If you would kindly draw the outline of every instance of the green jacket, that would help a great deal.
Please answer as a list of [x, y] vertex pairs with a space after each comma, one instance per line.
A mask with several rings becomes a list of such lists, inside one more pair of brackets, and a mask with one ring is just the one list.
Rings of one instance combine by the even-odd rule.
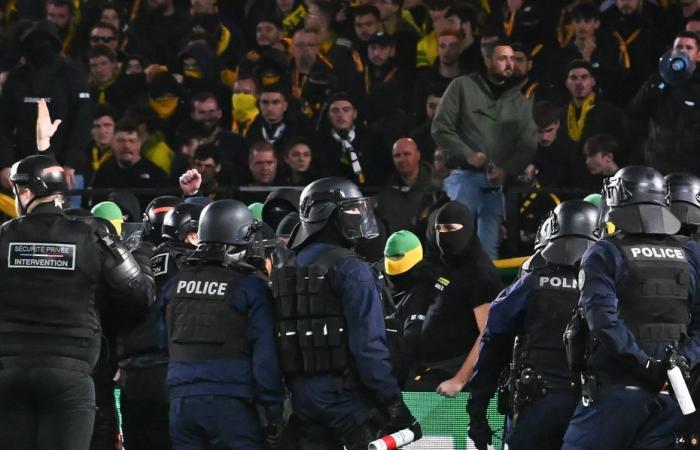
[[436, 144], [445, 150], [447, 167], [454, 168], [466, 163], [464, 158], [474, 151], [484, 152], [490, 162], [505, 170], [509, 176], [518, 176], [532, 160], [537, 148], [537, 129], [532, 117], [532, 102], [521, 94], [519, 87], [515, 86], [502, 93], [498, 99], [494, 98], [488, 85], [480, 73], [473, 73], [455, 78], [449, 85], [442, 98], [431, 127], [431, 133]]

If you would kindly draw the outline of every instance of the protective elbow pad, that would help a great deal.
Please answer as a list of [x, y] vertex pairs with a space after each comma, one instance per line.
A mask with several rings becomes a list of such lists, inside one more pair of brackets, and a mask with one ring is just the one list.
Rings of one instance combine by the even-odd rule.
[[110, 236], [103, 236], [102, 241], [107, 247], [109, 251], [109, 255], [105, 270], [105, 280], [112, 289], [121, 290], [132, 288], [139, 281], [141, 273], [141, 269], [137, 261], [124, 244], [115, 240]]

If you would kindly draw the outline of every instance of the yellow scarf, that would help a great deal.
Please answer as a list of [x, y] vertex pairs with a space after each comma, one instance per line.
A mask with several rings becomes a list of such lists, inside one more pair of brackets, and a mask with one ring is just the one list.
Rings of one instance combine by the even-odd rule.
[[291, 36], [292, 34], [302, 22], [307, 14], [307, 10], [302, 2], [296, 9], [282, 20], [283, 25], [283, 29], [285, 36]]
[[97, 172], [103, 163], [110, 158], [112, 154], [112, 150], [108, 149], [101, 157], [100, 154], [100, 150], [97, 146], [93, 146], [92, 151], [92, 158], [91, 165], [93, 172]]
[[230, 43], [231, 37], [231, 33], [229, 29], [221, 24], [220, 29], [221, 35], [217, 47], [217, 57], [224, 53], [227, 49]]
[[591, 109], [593, 109], [595, 105], [595, 94], [593, 92], [587, 96], [582, 105], [580, 117], [576, 119], [576, 110], [577, 110], [573, 101], [569, 103], [567, 114], [567, 125], [569, 137], [575, 142], [579, 142], [580, 141], [585, 124], [587, 116]]
[[567, 47], [571, 41], [574, 35], [574, 29], [573, 24], [570, 19], [567, 22], [567, 14], [565, 9], [562, 9], [560, 15], [559, 22], [556, 28], [557, 36], [557, 40], [562, 48]]
[[626, 40], [616, 31], [612, 33], [617, 40], [619, 45], [619, 53], [623, 63], [624, 69], [630, 69], [631, 65], [631, 61], [629, 53], [629, 45], [633, 43], [637, 39], [641, 32], [641, 29], [636, 29]]
[[171, 117], [177, 108], [179, 97], [173, 96], [163, 97], [156, 99], [149, 98], [149, 105], [158, 116], [159, 118], [164, 119]]

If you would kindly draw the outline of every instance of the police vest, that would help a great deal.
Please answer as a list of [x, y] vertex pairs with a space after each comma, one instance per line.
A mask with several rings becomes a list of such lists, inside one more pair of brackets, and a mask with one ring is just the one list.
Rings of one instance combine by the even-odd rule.
[[194, 252], [195, 248], [183, 243], [170, 241], [166, 241], [158, 246], [154, 251], [151, 260], [151, 266], [157, 290], [156, 292], [160, 293], [162, 288], [172, 277], [176, 275], [186, 259]]
[[557, 266], [551, 266], [534, 270], [531, 275], [532, 287], [526, 310], [524, 330], [522, 337], [522, 357], [524, 364], [532, 367], [537, 371], [564, 373], [569, 373], [565, 350], [562, 340], [563, 333], [574, 309], [579, 301], [579, 293], [576, 273], [573, 268]]
[[677, 240], [671, 237], [657, 239], [620, 235], [606, 238], [617, 247], [623, 256], [627, 272], [626, 279], [617, 291], [620, 315], [642, 349], [655, 358], [662, 359], [664, 355], [655, 354], [658, 342], [669, 342], [678, 345], [686, 338], [689, 319], [688, 301], [690, 280], [689, 265], [682, 247]]
[[[0, 297], [0, 335], [3, 343], [0, 347], [0, 355], [16, 355], [31, 356], [35, 354], [70, 357], [94, 364], [97, 356], [94, 348], [86, 343], [99, 339], [100, 327], [95, 305], [95, 295], [100, 280], [102, 263], [97, 234], [90, 224], [65, 216], [56, 208], [50, 210], [53, 214], [34, 213], [6, 223], [0, 232], [0, 278], [3, 283], [3, 291]], [[40, 204], [37, 208], [47, 209]]]
[[312, 374], [331, 373], [342, 374], [347, 370], [351, 360], [347, 340], [347, 329], [343, 313], [341, 296], [330, 286], [335, 265], [342, 259], [356, 256], [352, 251], [337, 247], [321, 253], [314, 263], [308, 266], [296, 266], [291, 264], [275, 270], [272, 274], [272, 281], [277, 338], [281, 368], [285, 374]]
[[233, 309], [232, 302], [235, 290], [243, 274], [234, 268], [194, 262], [185, 265], [173, 280], [170, 291], [166, 314], [166, 320], [170, 360], [174, 362], [179, 361], [197, 361], [223, 359], [249, 359], [250, 354], [247, 336], [247, 317]]

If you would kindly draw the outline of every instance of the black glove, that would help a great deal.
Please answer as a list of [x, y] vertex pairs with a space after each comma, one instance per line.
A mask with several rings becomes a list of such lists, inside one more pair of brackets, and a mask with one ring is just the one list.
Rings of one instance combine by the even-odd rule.
[[469, 423], [468, 434], [469, 438], [473, 441], [477, 449], [478, 450], [488, 450], [488, 445], [492, 445], [492, 437], [493, 433], [486, 418], [480, 417], [475, 418], [471, 418]]
[[266, 444], [269, 449], [275, 449], [280, 448], [282, 437], [284, 433], [285, 429], [285, 424], [282, 418], [276, 420], [270, 421], [266, 429], [266, 439], [265, 437]]
[[679, 353], [672, 346], [667, 349], [668, 354], [668, 358], [667, 369], [670, 369], [674, 367], [678, 367], [681, 371], [685, 379], [688, 380], [690, 379], [690, 366], [688, 360], [683, 356]]
[[409, 427], [414, 434], [414, 440], [419, 440], [422, 436], [422, 430], [420, 425], [417, 420], [413, 416], [410, 411], [401, 398], [396, 401], [386, 405], [382, 408], [382, 412], [388, 419], [383, 431], [384, 434], [390, 434]]
[[648, 358], [641, 371], [642, 378], [644, 382], [644, 387], [656, 394], [660, 392], [666, 382], [667, 376], [667, 362], [650, 358]]

